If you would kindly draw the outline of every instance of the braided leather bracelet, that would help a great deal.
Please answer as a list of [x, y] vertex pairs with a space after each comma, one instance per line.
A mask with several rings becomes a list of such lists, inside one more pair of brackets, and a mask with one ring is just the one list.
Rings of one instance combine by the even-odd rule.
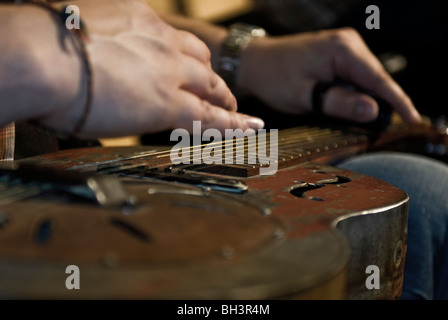
[[[89, 39], [86, 27], [80, 18], [80, 29], [73, 28], [72, 30], [79, 47], [81, 58], [84, 65], [87, 77], [87, 95], [82, 114], [71, 133], [67, 133], [53, 130], [39, 125], [40, 129], [61, 139], [66, 139], [70, 137], [74, 137], [81, 132], [85, 124], [90, 111], [93, 91], [93, 78], [92, 67], [86, 47], [86, 43]], [[62, 22], [65, 29], [65, 23], [67, 19], [72, 13], [67, 13], [67, 6], [65, 6], [60, 9], [44, 1], [29, 0], [27, 3], [37, 5], [50, 11], [57, 16]]]

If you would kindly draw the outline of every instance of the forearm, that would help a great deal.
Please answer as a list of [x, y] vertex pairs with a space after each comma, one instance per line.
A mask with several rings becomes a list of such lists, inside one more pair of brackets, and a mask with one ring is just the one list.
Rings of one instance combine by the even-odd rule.
[[81, 74], [83, 68], [76, 50], [71, 41], [64, 41], [62, 46], [62, 35], [67, 35], [67, 30], [63, 30], [51, 13], [42, 8], [31, 5], [16, 6], [12, 5], [0, 5], [0, 27], [3, 31], [0, 35], [1, 56], [0, 69], [0, 126], [13, 121], [19, 121], [42, 118], [56, 108], [62, 108], [80, 103]]

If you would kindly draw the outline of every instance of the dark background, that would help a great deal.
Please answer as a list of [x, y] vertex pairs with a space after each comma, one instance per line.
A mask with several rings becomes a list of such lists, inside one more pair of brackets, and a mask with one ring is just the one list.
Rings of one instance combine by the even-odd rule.
[[[417, 1], [413, 0], [386, 0], [380, 1], [360, 0], [354, 2], [349, 8], [337, 13], [338, 19], [324, 28], [334, 28], [350, 26], [356, 29], [362, 36], [372, 51], [379, 57], [389, 54], [399, 54], [407, 58], [407, 67], [393, 76], [413, 100], [418, 110], [423, 114], [435, 117], [442, 115], [448, 116], [448, 107], [444, 95], [447, 90], [446, 85], [446, 58], [445, 35], [443, 18], [446, 14], [446, 1], [436, 0]], [[262, 10], [255, 10], [254, 12], [223, 22], [224, 26], [236, 21], [244, 21], [265, 27], [269, 33], [274, 35], [316, 30], [322, 27], [317, 20], [314, 26], [311, 20], [304, 21], [302, 26], [299, 22], [288, 27], [277, 22], [271, 17], [269, 13]], [[369, 15], [365, 13], [368, 5], [376, 5], [380, 10], [380, 29], [368, 30], [365, 25], [366, 20]]]
[[[409, 0], [385, 0], [381, 1], [359, 0], [348, 0], [352, 2], [348, 8], [335, 12], [338, 18], [324, 28], [335, 28], [349, 26], [354, 28], [359, 32], [373, 52], [379, 57], [388, 54], [398, 54], [406, 57], [407, 64], [406, 68], [392, 75], [397, 82], [403, 87], [421, 113], [432, 118], [448, 117], [448, 108], [445, 96], [447, 70], [446, 66], [445, 25], [443, 19], [446, 14], [446, 1], [438, 0], [427, 0], [423, 1]], [[309, 19], [303, 22], [299, 20], [295, 21], [295, 25], [288, 27], [279, 23], [273, 18], [268, 10], [255, 9], [254, 11], [225, 21], [217, 22], [222, 25], [228, 26], [232, 23], [241, 21], [258, 25], [263, 27], [272, 35], [277, 35], [322, 29], [322, 25]], [[244, 98], [239, 101], [239, 111], [261, 117], [266, 122], [266, 128], [279, 129], [321, 121], [322, 119], [312, 115], [286, 116], [273, 111], [255, 99], [251, 98]], [[376, 5], [380, 10], [380, 29], [367, 30], [365, 23], [369, 15], [365, 12], [368, 5]], [[142, 137], [142, 144], [170, 144], [169, 132]], [[316, 2], [330, 2], [330, 0], [312, 0]], [[343, 2], [335, 0], [339, 5]]]

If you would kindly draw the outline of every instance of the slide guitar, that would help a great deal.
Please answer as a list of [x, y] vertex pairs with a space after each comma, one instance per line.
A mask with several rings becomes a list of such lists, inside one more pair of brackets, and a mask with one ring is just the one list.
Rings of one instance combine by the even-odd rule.
[[[170, 149], [159, 146], [95, 147], [68, 150], [2, 163], [0, 177], [0, 298], [7, 299], [329, 299], [400, 299], [407, 244], [408, 195], [394, 186], [369, 176], [335, 167], [331, 163], [352, 155], [386, 148], [395, 149], [407, 139], [426, 141], [421, 150], [428, 150], [427, 138], [431, 138], [433, 150], [445, 143], [446, 133], [424, 125], [413, 127], [393, 122], [389, 128], [379, 133], [357, 128], [305, 126], [282, 130], [278, 134], [278, 171], [273, 175], [259, 175], [260, 164], [185, 164], [173, 165], [170, 159]], [[79, 274], [69, 272], [71, 266], [78, 267]], [[71, 287], [78, 279], [79, 289]]]

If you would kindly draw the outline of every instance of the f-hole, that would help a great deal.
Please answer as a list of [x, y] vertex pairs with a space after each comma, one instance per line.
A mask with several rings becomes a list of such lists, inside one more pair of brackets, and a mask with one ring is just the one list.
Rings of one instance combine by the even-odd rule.
[[319, 197], [306, 197], [305, 194], [306, 192], [318, 189], [325, 187], [325, 186], [326, 185], [322, 184], [303, 183], [303, 184], [293, 187], [290, 192], [293, 195], [300, 198], [305, 198], [310, 200], [319, 201], [324, 201], [324, 199]]
[[[306, 192], [314, 190], [325, 187], [327, 185], [335, 185], [339, 187], [343, 187], [346, 188], [345, 184], [351, 182], [351, 179], [346, 177], [337, 175], [333, 175], [331, 178], [320, 180], [317, 184], [304, 182], [295, 186], [291, 187], [290, 193], [295, 196], [301, 198], [307, 199], [315, 201], [326, 201], [320, 197], [306, 197]], [[314, 173], [325, 174], [325, 172], [317, 171]]]
[[335, 175], [331, 178], [319, 181], [318, 180], [318, 184], [333, 185], [339, 185], [346, 184], [352, 181], [350, 180], [352, 179], [343, 176]]

